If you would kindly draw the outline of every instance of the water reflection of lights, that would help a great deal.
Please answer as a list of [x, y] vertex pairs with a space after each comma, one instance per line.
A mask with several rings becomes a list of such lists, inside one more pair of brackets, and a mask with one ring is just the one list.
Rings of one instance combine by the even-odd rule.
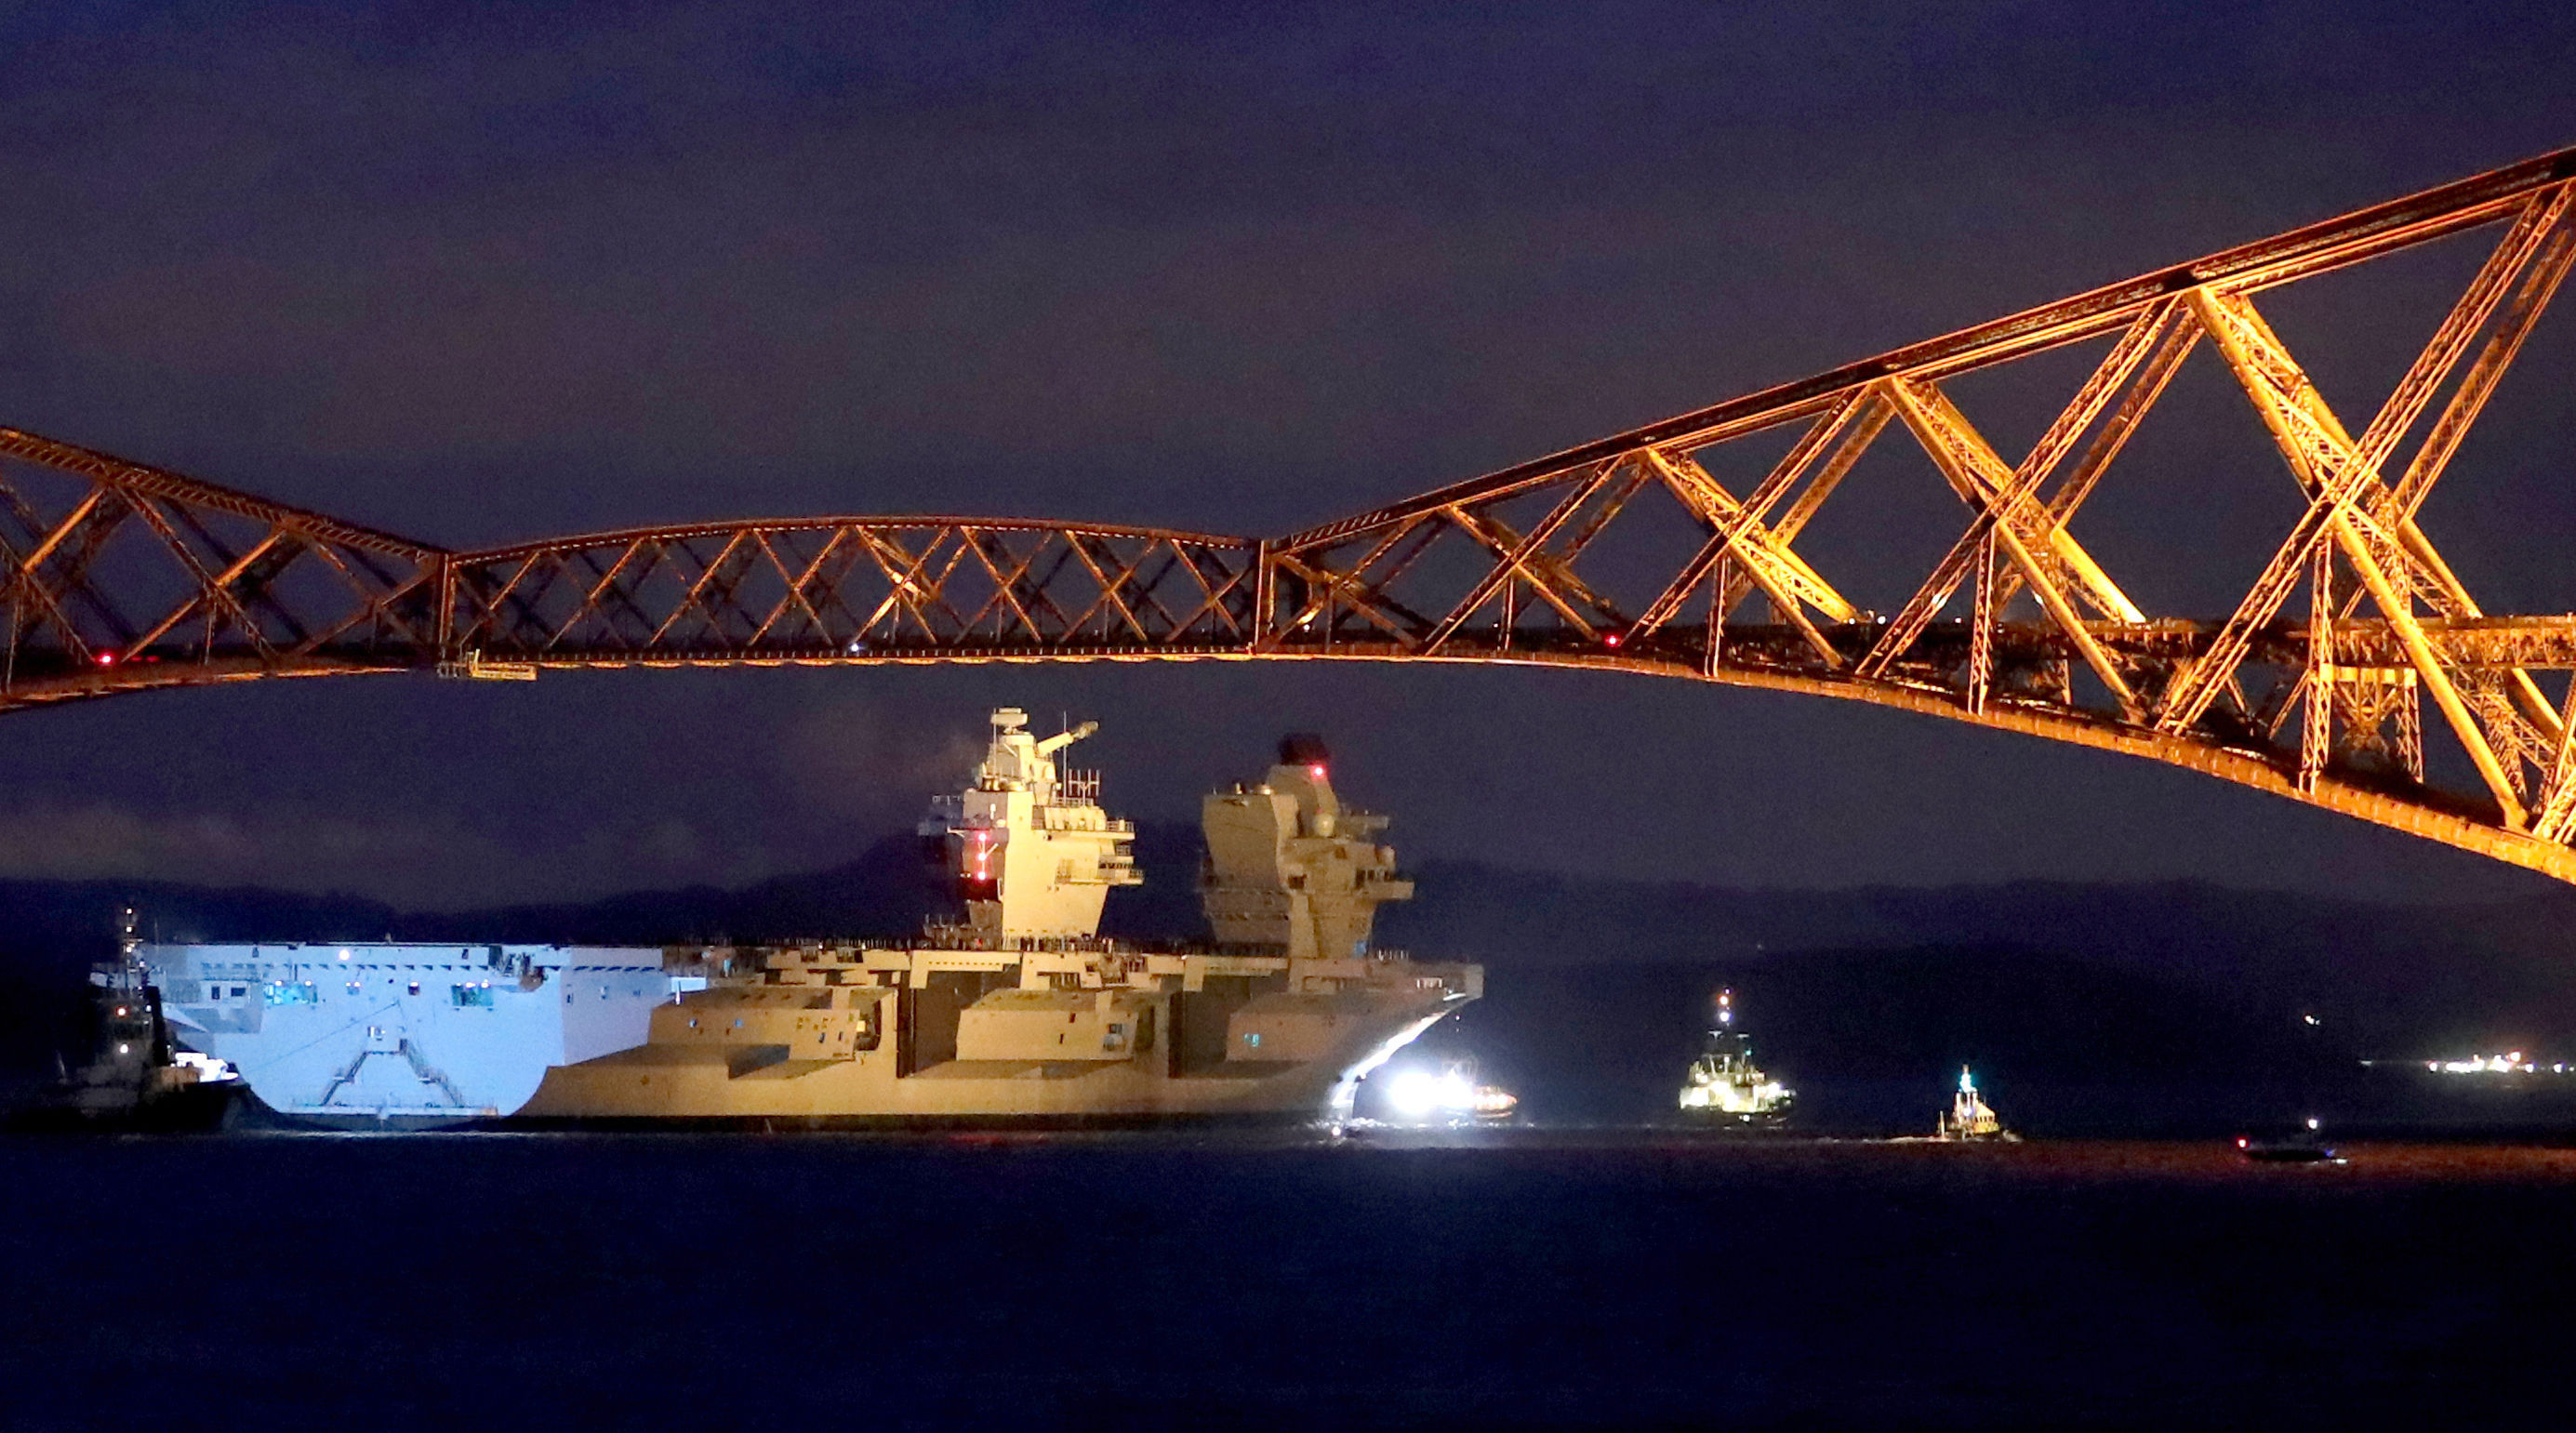
[[2568, 1065], [2562, 1062], [2542, 1066], [2538, 1062], [2526, 1059], [2525, 1052], [2516, 1050], [2494, 1055], [2473, 1055], [2464, 1059], [2446, 1060], [2426, 1060], [2425, 1067], [2428, 1072], [2457, 1075], [2468, 1074], [2519, 1074], [2539, 1073], [2545, 1068], [2548, 1073], [2563, 1075], [2568, 1072]]

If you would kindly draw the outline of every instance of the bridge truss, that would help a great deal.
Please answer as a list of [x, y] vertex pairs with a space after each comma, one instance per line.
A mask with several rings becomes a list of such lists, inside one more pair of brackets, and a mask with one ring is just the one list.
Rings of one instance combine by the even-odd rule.
[[[1600, 668], [1839, 696], [2162, 760], [2576, 880], [2576, 685], [2576, 616], [2487, 614], [2421, 528], [2417, 516], [2576, 259], [2576, 150], [2567, 150], [2080, 295], [1278, 539], [964, 517], [850, 517], [655, 528], [460, 552], [394, 536], [14, 430], [0, 434], [0, 710], [145, 688], [269, 677], [426, 669], [515, 676], [548, 667], [1210, 659], [1498, 662]], [[2211, 354], [2262, 421], [2302, 512], [2232, 611], [2177, 616], [2144, 611], [2070, 529], [2134, 433], [2196, 351]], [[2326, 402], [2255, 303], [2270, 291], [2473, 231], [2489, 236], [2485, 259], [2397, 383], [2357, 430]], [[1893, 612], [1864, 611], [1798, 545], [1812, 521], [1874, 446], [1912, 444], [1956, 503], [1961, 529]], [[2102, 351], [2034, 444], [2007, 458], [1950, 398], [1955, 379], [2085, 344]], [[1731, 481], [1740, 452], [1786, 447]]]

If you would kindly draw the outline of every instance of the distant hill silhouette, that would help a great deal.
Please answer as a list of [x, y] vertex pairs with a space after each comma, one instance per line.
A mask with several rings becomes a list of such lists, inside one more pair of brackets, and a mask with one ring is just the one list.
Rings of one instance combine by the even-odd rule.
[[[1441, 1038], [1580, 1112], [1659, 1109], [1697, 1038], [1706, 993], [1721, 982], [1743, 990], [1767, 1054], [1808, 1081], [1924, 1080], [1964, 1059], [2044, 1082], [2161, 1077], [2237, 1080], [2355, 1054], [2418, 1054], [2508, 1043], [2576, 1054], [2576, 892], [2498, 905], [2425, 908], [2177, 883], [2142, 885], [2023, 882], [1986, 886], [1780, 891], [1616, 881], [1435, 861], [1421, 867], [1419, 898], [1382, 913], [1381, 942], [1427, 959], [1472, 959], [1489, 966], [1488, 998]], [[467, 912], [405, 912], [369, 898], [130, 881], [0, 881], [0, 1069], [27, 1073], [79, 1043], [85, 968], [112, 955], [115, 912], [132, 903], [160, 939], [384, 939], [641, 944], [905, 934], [944, 905], [940, 883], [907, 836], [884, 839], [849, 864], [732, 889], [699, 887]], [[1196, 936], [1196, 831], [1165, 825], [1138, 834], [1146, 887], [1113, 893], [1105, 926], [1128, 939]]]
[[1931, 888], [1867, 887], [1817, 891], [1739, 890], [1674, 883], [1624, 883], [1432, 861], [1421, 868], [1421, 894], [1413, 904], [1386, 909], [1381, 938], [1425, 957], [1480, 959], [1513, 969], [1706, 961], [1771, 963], [1806, 952], [1888, 950], [1928, 946], [2019, 948], [2205, 991], [2268, 1023], [2316, 1012], [2361, 1050], [2402, 1054], [2504, 1039], [2576, 1051], [2576, 890], [2497, 905], [2403, 906], [2183, 882], [2140, 884], [2034, 882]]

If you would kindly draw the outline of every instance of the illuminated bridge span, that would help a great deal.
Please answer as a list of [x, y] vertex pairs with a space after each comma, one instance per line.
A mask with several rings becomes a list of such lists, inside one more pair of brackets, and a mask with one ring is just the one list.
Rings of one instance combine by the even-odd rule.
[[[1602, 668], [1844, 697], [2158, 759], [2576, 880], [2576, 760], [2570, 742], [2576, 615], [2491, 616], [2452, 572], [2416, 517], [2576, 257], [2576, 150], [2564, 151], [2030, 310], [1302, 532], [1260, 540], [1160, 530], [955, 517], [831, 518], [662, 527], [459, 553], [11, 430], [0, 430], [0, 710], [165, 685], [410, 669], [513, 676], [548, 667], [1159, 659], [1463, 661]], [[2305, 506], [2234, 610], [2179, 616], [2145, 612], [2069, 529], [2148, 411], [2195, 352], [2224, 367], [2260, 418]], [[2256, 306], [2267, 291], [2476, 230], [2489, 247], [2474, 277], [2375, 413], [2333, 412]], [[1798, 540], [1865, 451], [1884, 442], [1917, 447], [1958, 504], [1964, 526], [1929, 572], [1847, 574], [1912, 584], [1913, 597], [1885, 615], [1858, 608]], [[1943, 390], [1951, 379], [2083, 344], [2099, 359], [2027, 453], [2000, 453]]]

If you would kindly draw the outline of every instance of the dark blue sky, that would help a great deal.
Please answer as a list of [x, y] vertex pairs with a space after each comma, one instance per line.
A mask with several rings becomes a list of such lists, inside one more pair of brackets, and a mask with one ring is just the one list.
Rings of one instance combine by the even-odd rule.
[[[1072, 7], [572, 7], [472, 18], [453, 5], [41, 5], [0, 19], [0, 420], [454, 546], [693, 517], [929, 510], [1092, 518], [1251, 533], [1289, 529], [2105, 281], [2576, 140], [2576, 17], [2563, 6]], [[1406, 853], [1739, 885], [2181, 876], [2422, 898], [2520, 891], [2538, 879], [2172, 770], [1807, 699], [1562, 673], [1232, 667], [598, 674], [496, 690], [392, 679], [160, 694], [8, 718], [0, 748], [0, 874], [128, 873], [340, 886], [447, 905], [814, 867], [908, 821], [998, 700], [1101, 718], [1112, 804], [1149, 819], [1187, 818], [1202, 785], [1255, 771], [1282, 726], [1326, 731], [1357, 799], [1394, 811]], [[2291, 488], [2241, 408], [2124, 459], [2089, 540], [2131, 587], [2191, 610], [2226, 606]], [[2549, 558], [2576, 535], [2563, 487], [2576, 317], [2556, 314], [2425, 521], [2492, 608], [2576, 609]], [[2365, 410], [2431, 320], [2401, 272], [2395, 298], [2299, 291], [2275, 315], [2329, 390]], [[1845, 561], [1865, 570], [1890, 526], [1940, 515], [1937, 491], [1845, 513]], [[2409, 271], [2429, 286], [2461, 261], [2434, 255]]]

